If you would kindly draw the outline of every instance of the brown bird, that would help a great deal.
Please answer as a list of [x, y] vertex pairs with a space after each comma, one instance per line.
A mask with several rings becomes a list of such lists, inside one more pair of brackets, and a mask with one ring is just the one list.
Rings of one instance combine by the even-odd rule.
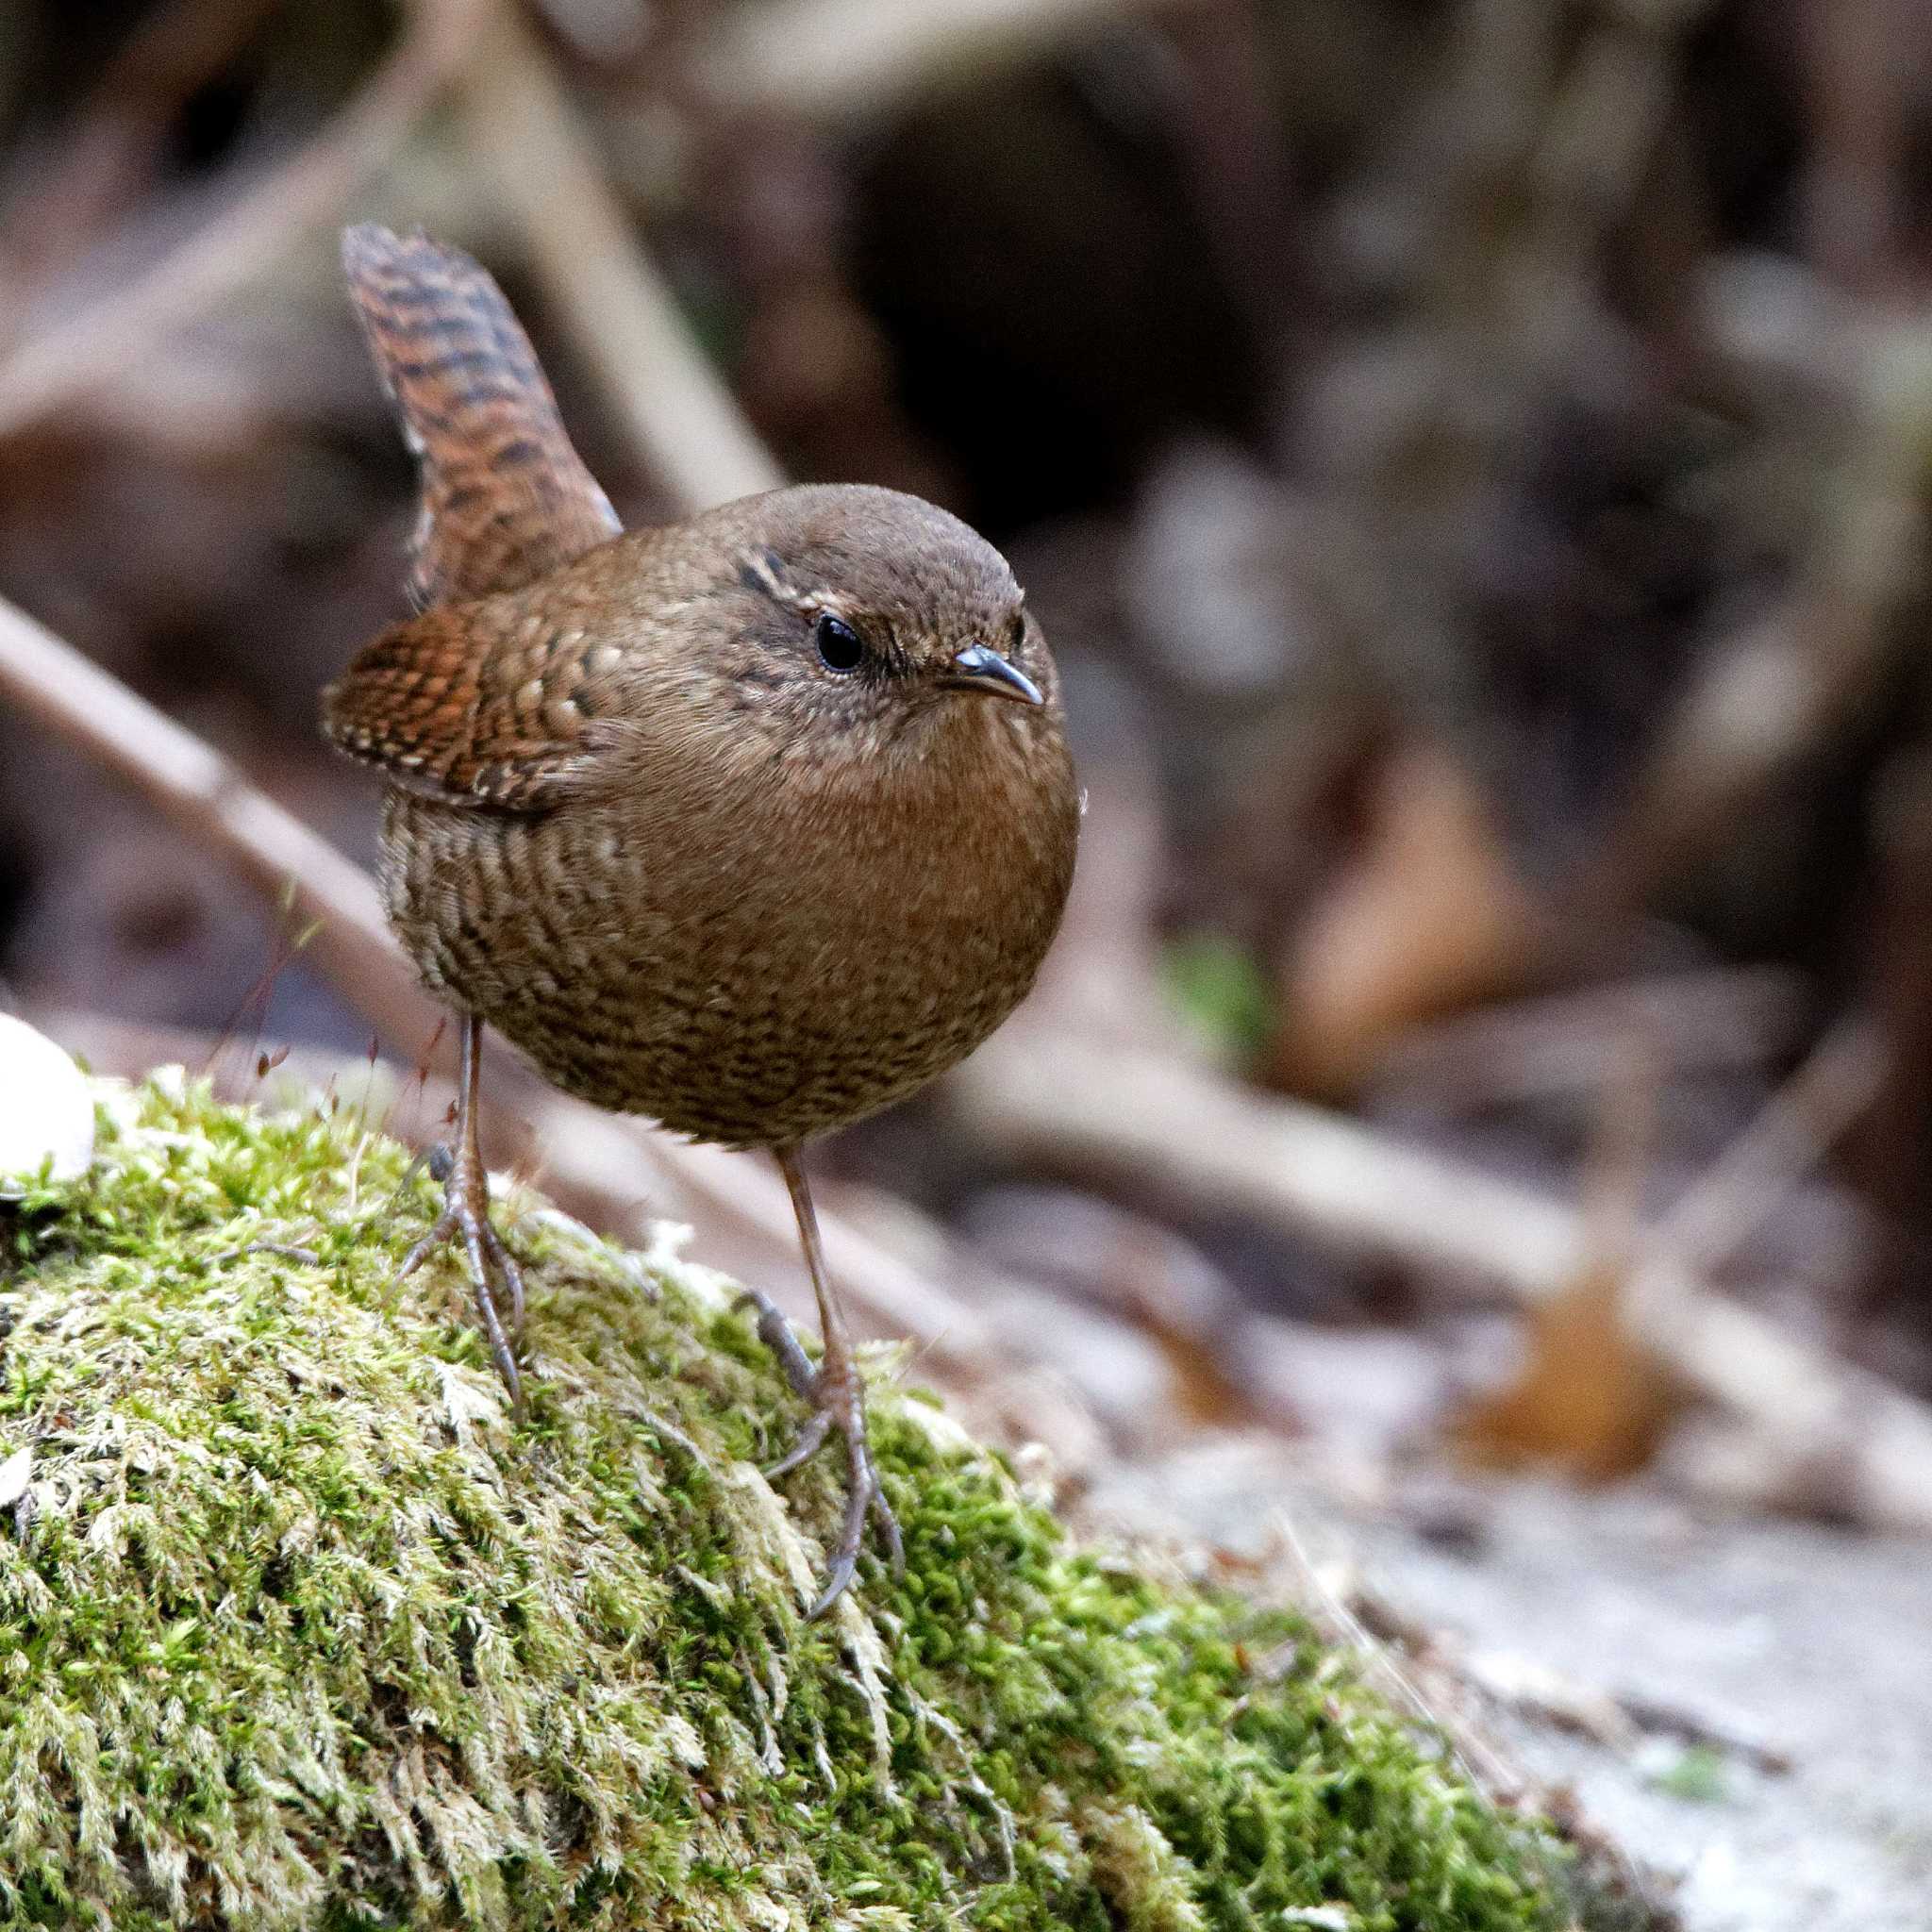
[[823, 1361], [815, 1371], [772, 1303], [756, 1292], [760, 1332], [814, 1413], [774, 1475], [797, 1467], [837, 1430], [849, 1460], [848, 1505], [815, 1616], [851, 1582], [870, 1511], [896, 1565], [899, 1534], [872, 1462], [848, 1325], [824, 1267], [801, 1146], [911, 1093], [972, 1051], [1025, 994], [1057, 927], [1073, 874], [1078, 810], [1053, 658], [1005, 559], [965, 524], [916, 497], [861, 486], [795, 486], [724, 505], [678, 524], [625, 534], [571, 444], [526, 339], [491, 276], [457, 250], [365, 225], [345, 234], [344, 263], [369, 342], [421, 467], [422, 508], [408, 588], [421, 614], [375, 638], [324, 697], [332, 742], [386, 774], [382, 878], [389, 916], [428, 985], [462, 1016], [463, 1076], [443, 1212], [403, 1267], [459, 1237], [495, 1362], [517, 1401], [523, 1280], [491, 1220], [475, 1124], [481, 1028], [492, 1024], [563, 1091], [700, 1140], [773, 1151], [788, 1183], [822, 1319]]

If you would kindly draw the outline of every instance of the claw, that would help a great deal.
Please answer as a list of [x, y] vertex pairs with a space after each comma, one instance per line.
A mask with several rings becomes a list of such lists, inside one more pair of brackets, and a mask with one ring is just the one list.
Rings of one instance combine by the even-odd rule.
[[509, 1336], [513, 1343], [521, 1345], [525, 1324], [525, 1291], [520, 1267], [486, 1215], [481, 1224], [485, 1250], [509, 1291], [510, 1306]]
[[874, 1476], [874, 1491], [871, 1501], [871, 1511], [875, 1527], [886, 1547], [889, 1566], [895, 1579], [902, 1578], [905, 1573], [905, 1554], [902, 1535], [893, 1512]]
[[862, 1390], [854, 1374], [830, 1379], [823, 1369], [814, 1369], [781, 1310], [760, 1291], [744, 1290], [735, 1306], [758, 1307], [758, 1334], [776, 1357], [795, 1393], [815, 1407], [790, 1451], [764, 1472], [774, 1480], [796, 1470], [816, 1454], [835, 1430], [845, 1438], [848, 1464], [846, 1505], [839, 1537], [831, 1552], [823, 1591], [807, 1614], [809, 1622], [823, 1617], [853, 1583], [868, 1518], [874, 1522], [894, 1576], [904, 1574], [903, 1539], [871, 1457], [866, 1429]]
[[763, 1472], [769, 1479], [776, 1480], [803, 1465], [823, 1444], [831, 1427], [832, 1418], [829, 1411], [822, 1408], [816, 1411], [799, 1433], [791, 1450]]
[[[825, 1588], [808, 1614], [808, 1621], [816, 1621], [827, 1611], [853, 1581], [869, 1515], [876, 1518], [893, 1576], [904, 1575], [904, 1552], [900, 1531], [871, 1458], [861, 1409], [856, 1402], [848, 1409], [852, 1424], [833, 1419], [846, 1436], [849, 1461], [847, 1501], [841, 1534], [827, 1567]], [[821, 1409], [820, 1416], [832, 1415], [830, 1410]]]
[[756, 1327], [758, 1338], [774, 1356], [794, 1393], [804, 1400], [815, 1400], [819, 1376], [783, 1312], [765, 1291], [749, 1288], [741, 1290], [733, 1305], [735, 1311], [755, 1306], [758, 1312]]
[[807, 1613], [807, 1622], [816, 1622], [827, 1612], [855, 1579], [857, 1567], [857, 1549], [847, 1551], [842, 1544], [827, 1568], [825, 1589]]

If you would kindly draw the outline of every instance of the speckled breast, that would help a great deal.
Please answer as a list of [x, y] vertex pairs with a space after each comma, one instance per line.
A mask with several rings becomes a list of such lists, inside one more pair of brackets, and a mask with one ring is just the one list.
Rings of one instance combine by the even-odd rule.
[[689, 1137], [737, 1146], [796, 1144], [904, 1098], [971, 1052], [1026, 992], [1056, 929], [1071, 876], [1074, 825], [1071, 796], [1027, 826], [974, 825], [971, 851], [949, 848], [908, 865], [900, 826], [886, 823], [821, 861], [786, 864], [757, 840], [707, 841], [698, 827], [668, 853], [663, 825], [645, 830], [582, 812], [520, 819], [442, 805], [392, 791], [384, 818], [384, 887], [391, 917], [430, 986], [492, 1024], [559, 1088], [612, 1110], [646, 1115]]

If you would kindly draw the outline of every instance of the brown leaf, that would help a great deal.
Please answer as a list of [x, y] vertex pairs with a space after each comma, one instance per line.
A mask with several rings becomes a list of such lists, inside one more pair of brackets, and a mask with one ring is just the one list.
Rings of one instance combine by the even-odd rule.
[[1318, 1096], [1341, 1097], [1357, 1089], [1388, 1044], [1413, 1023], [1522, 987], [1540, 950], [1540, 910], [1520, 875], [1474, 782], [1455, 760], [1435, 745], [1413, 741], [1394, 750], [1374, 789], [1364, 838], [1291, 938], [1279, 972], [1281, 1027], [1273, 1047], [1273, 1075], [1281, 1088]]
[[1451, 1428], [1452, 1441], [1471, 1460], [1487, 1467], [1544, 1466], [1585, 1481], [1607, 1481], [1630, 1474], [1649, 1461], [1676, 1406], [1674, 1389], [1664, 1368], [1632, 1337], [1624, 1311], [1628, 1267], [1620, 1259], [1591, 1261], [1570, 1289], [1534, 1311], [1529, 1325], [1527, 1360], [1508, 1386], [1470, 1405]]

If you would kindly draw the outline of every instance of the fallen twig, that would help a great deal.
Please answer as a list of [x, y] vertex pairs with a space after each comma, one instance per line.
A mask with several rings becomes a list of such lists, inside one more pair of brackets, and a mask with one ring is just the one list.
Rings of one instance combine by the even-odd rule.
[[1673, 1207], [1650, 1238], [1658, 1252], [1675, 1257], [1680, 1267], [1713, 1269], [1736, 1249], [1779, 1194], [1815, 1164], [1878, 1092], [1885, 1072], [1885, 1056], [1878, 1031], [1865, 1016], [1856, 1014], [1837, 1024], [1710, 1169]]
[[1471, 1651], [1440, 1631], [1426, 1633], [1424, 1656], [1429, 1665], [1457, 1676], [1487, 1697], [1526, 1718], [1584, 1738], [1624, 1757], [1637, 1752], [1648, 1738], [1660, 1737], [1713, 1750], [1771, 1775], [1788, 1774], [1793, 1768], [1791, 1754], [1662, 1699], [1641, 1694], [1620, 1693], [1590, 1685], [1527, 1657], [1496, 1650]]
[[417, 986], [389, 934], [372, 879], [335, 848], [251, 784], [231, 762], [18, 608], [0, 600], [0, 692], [25, 715], [134, 787], [196, 844], [215, 852], [272, 903], [288, 891], [294, 918], [315, 925], [311, 950], [320, 966], [411, 1063], [441, 1063], [445, 1016]]
[[1619, 981], [1514, 1001], [1411, 1027], [1376, 1061], [1372, 1089], [1407, 1105], [1461, 1110], [1549, 1096], [1584, 1094], [1600, 1090], [1627, 1054], [1633, 1031], [1639, 1031], [1672, 1072], [1758, 1067], [1790, 1050], [1798, 1041], [1806, 1005], [1800, 977], [1783, 967], [1753, 965]]
[[[1311, 1106], [1255, 1096], [1172, 1055], [1084, 1039], [1070, 1024], [1009, 1026], [951, 1077], [949, 1091], [974, 1131], [1016, 1158], [1102, 1174], [1118, 1184], [1249, 1217], [1261, 1224], [1432, 1271], [1486, 1280], [1528, 1305], [1543, 1304], [1572, 1285], [1590, 1257], [1589, 1228], [1573, 1205], [1400, 1142]], [[1922, 1530], [1932, 1528], [1932, 1413], [1880, 1378], [1815, 1348], [1709, 1289], [1695, 1272], [1645, 1241], [1627, 1300], [1632, 1334], [1693, 1391], [1793, 1444], [1807, 1444], [1843, 1470], [1850, 1506], [1864, 1522]]]

